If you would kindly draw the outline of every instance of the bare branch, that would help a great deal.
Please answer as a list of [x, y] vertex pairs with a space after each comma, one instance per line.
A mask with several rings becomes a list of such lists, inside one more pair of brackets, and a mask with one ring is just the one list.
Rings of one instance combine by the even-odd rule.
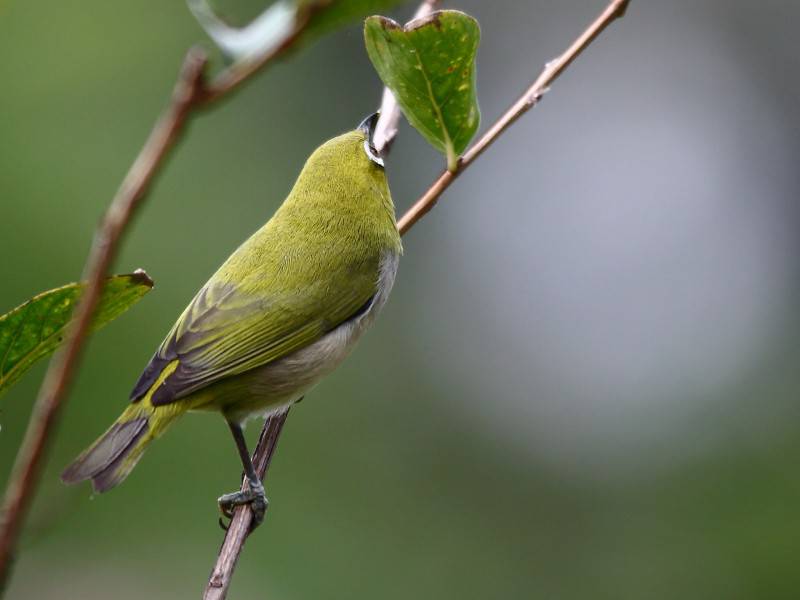
[[[203, 600], [223, 600], [226, 596], [237, 561], [250, 530], [253, 516], [249, 506], [239, 506], [234, 511], [234, 515], [226, 533], [216, 561], [203, 595]], [[288, 415], [288, 410], [269, 417], [266, 421], [253, 455], [253, 462], [259, 478], [263, 481], [269, 468], [282, 428]], [[245, 476], [241, 490], [248, 490], [248, 483]]]
[[476, 143], [465, 152], [454, 171], [444, 171], [430, 187], [404, 215], [398, 222], [399, 231], [404, 234], [429, 211], [433, 208], [441, 195], [458, 176], [467, 168], [511, 125], [539, 102], [550, 86], [585, 49], [599, 35], [615, 20], [624, 16], [630, 0], [613, 0], [607, 7], [561, 56], [547, 64], [539, 76], [526, 92], [503, 114]]
[[401, 114], [399, 106], [392, 91], [388, 88], [384, 88], [382, 98], [380, 109], [380, 115], [373, 136], [373, 144], [379, 155], [383, 155], [387, 153], [393, 141], [397, 134]]

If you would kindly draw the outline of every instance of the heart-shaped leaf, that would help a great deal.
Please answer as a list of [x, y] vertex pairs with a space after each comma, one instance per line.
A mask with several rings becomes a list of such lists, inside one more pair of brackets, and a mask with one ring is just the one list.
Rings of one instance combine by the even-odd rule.
[[459, 157], [464, 151], [478, 128], [480, 117], [475, 88], [475, 58], [480, 38], [480, 27], [474, 18], [460, 11], [444, 10], [410, 22], [404, 27], [385, 17], [373, 16], [366, 20], [364, 33], [367, 52], [382, 81], [394, 94], [407, 119], [429, 142], [446, 156], [449, 170], [455, 170]]
[[[70, 323], [73, 310], [84, 288], [84, 284], [74, 283], [41, 293], [9, 312], [0, 317], [0, 395], [15, 382], [39, 359], [51, 354], [62, 342], [66, 326]], [[107, 279], [93, 322], [93, 329], [98, 329], [123, 313], [152, 288], [153, 282], [142, 269], [130, 274], [113, 276]]]

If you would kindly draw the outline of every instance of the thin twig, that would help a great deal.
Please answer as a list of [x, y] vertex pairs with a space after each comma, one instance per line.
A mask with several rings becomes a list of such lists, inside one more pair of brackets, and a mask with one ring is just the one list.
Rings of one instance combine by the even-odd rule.
[[530, 109], [537, 105], [550, 86], [587, 47], [605, 29], [615, 20], [623, 16], [629, 4], [629, 0], [613, 0], [598, 17], [573, 43], [562, 55], [547, 64], [539, 76], [526, 92], [492, 125], [480, 139], [465, 152], [454, 171], [444, 171], [430, 187], [397, 223], [399, 231], [404, 234], [429, 211], [433, 208], [441, 195], [458, 176], [467, 168], [511, 125]]
[[[222, 600], [226, 597], [233, 573], [244, 543], [250, 531], [253, 515], [248, 506], [239, 506], [234, 509], [234, 513], [220, 549], [217, 560], [208, 582], [203, 596], [203, 600]], [[253, 462], [259, 478], [263, 480], [268, 469], [283, 426], [288, 415], [288, 410], [269, 417], [266, 421], [253, 456]], [[241, 490], [248, 490], [248, 484], [245, 476]]]
[[207, 57], [201, 49], [193, 48], [186, 55], [169, 106], [158, 120], [112, 201], [97, 232], [84, 268], [85, 290], [78, 306], [63, 348], [52, 360], [39, 391], [23, 442], [18, 452], [3, 502], [0, 518], [0, 594], [9, 576], [13, 554], [27, 507], [34, 493], [47, 442], [57, 422], [59, 411], [74, 376], [107, 273], [114, 259], [122, 237], [136, 211], [145, 197], [150, 185], [169, 153], [181, 136], [192, 113], [232, 93], [257, 72], [281, 56], [297, 42], [313, 15], [313, 9], [307, 9], [299, 15], [292, 30], [267, 52], [240, 64], [230, 65], [208, 83], [204, 75]]
[[[460, 173], [482, 154], [501, 133], [539, 101], [549, 86], [569, 65], [612, 21], [623, 16], [630, 0], [613, 0], [606, 9], [559, 58], [547, 64], [541, 75], [527, 91], [465, 154], [454, 172], [445, 171], [398, 222], [399, 233], [404, 234], [430, 210], [444, 191]], [[248, 507], [239, 507], [225, 536], [220, 552], [203, 596], [204, 600], [224, 600], [226, 595], [239, 554], [248, 535], [252, 514]], [[286, 413], [267, 419], [254, 454], [254, 461], [263, 462], [268, 469]], [[390, 110], [381, 114], [392, 121], [397, 115], [387, 115], [389, 111], [400, 114], [393, 96], [387, 105], [386, 100], [387, 96], [384, 91], [384, 108], [388, 106]], [[396, 126], [384, 130], [383, 147], [388, 147], [397, 132]], [[435, 2], [426, 1], [419, 10], [431, 9]], [[266, 469], [258, 475], [263, 478], [266, 473]], [[246, 482], [243, 482], [242, 490], [246, 490]]]

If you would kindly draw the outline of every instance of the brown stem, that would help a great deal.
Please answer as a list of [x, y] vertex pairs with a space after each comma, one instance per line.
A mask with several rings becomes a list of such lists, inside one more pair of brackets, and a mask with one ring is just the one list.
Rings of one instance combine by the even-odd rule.
[[[249, 507], [239, 506], [235, 510], [218, 555], [216, 563], [213, 569], [203, 595], [203, 600], [223, 600], [226, 596], [239, 555], [250, 530], [253, 515]], [[288, 415], [288, 410], [269, 417], [266, 421], [253, 455], [253, 463], [259, 477], [263, 481], [268, 470], [283, 426]], [[243, 491], [247, 489], [247, 481], [245, 477], [242, 486]]]
[[539, 102], [550, 86], [602, 31], [603, 32], [615, 19], [623, 17], [630, 0], [612, 0], [606, 8], [561, 56], [547, 64], [539, 76], [523, 95], [490, 127], [476, 143], [465, 152], [454, 171], [444, 171], [437, 179], [403, 216], [398, 222], [399, 231], [404, 234], [429, 211], [433, 208], [441, 195], [460, 174], [467, 168], [511, 125]]

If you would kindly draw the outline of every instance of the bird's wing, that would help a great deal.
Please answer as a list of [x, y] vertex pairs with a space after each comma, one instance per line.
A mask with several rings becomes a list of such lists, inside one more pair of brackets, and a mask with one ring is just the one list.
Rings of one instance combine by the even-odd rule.
[[356, 261], [332, 261], [318, 269], [313, 279], [299, 278], [307, 284], [298, 287], [297, 278], [277, 277], [277, 283], [259, 291], [252, 284], [253, 279], [267, 274], [259, 274], [240, 285], [215, 276], [198, 293], [178, 320], [142, 374], [131, 395], [133, 402], [142, 399], [167, 366], [178, 360], [178, 366], [151, 395], [153, 406], [171, 403], [215, 382], [276, 360], [312, 343], [347, 320], [364, 312], [369, 306], [376, 292], [379, 268], [379, 259]]

